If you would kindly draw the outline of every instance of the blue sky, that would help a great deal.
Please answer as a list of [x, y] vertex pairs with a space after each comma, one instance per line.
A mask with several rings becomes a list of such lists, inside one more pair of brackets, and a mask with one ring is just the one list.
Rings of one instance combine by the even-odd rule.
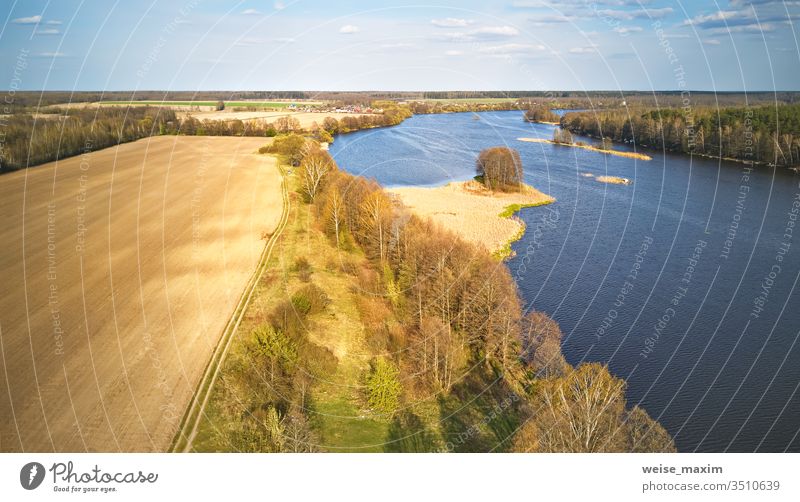
[[174, 90], [592, 90], [702, 89], [723, 91], [800, 90], [800, 51], [795, 23], [800, 16], [800, 1], [742, 0], [697, 1], [649, 0], [532, 0], [437, 2], [436, 6], [417, 5], [420, 1], [292, 1], [146, 0], [134, 2], [109, 0], [6, 0], [2, 6], [0, 40], [0, 86], [4, 88], [67, 90], [169, 89]]

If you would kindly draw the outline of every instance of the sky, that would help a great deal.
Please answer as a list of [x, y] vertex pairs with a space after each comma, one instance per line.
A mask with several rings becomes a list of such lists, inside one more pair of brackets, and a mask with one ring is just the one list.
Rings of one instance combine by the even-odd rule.
[[800, 17], [800, 1], [744, 0], [531, 0], [436, 2], [419, 5], [420, 1], [298, 1], [145, 0], [4, 0], [0, 13], [0, 88], [23, 90], [365, 90], [696, 90], [741, 91], [800, 90], [800, 49], [795, 23]]

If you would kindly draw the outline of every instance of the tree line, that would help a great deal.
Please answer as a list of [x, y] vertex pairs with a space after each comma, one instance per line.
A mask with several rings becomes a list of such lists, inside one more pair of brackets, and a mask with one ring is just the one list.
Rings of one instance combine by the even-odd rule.
[[570, 112], [561, 118], [561, 127], [574, 133], [599, 138], [608, 138], [616, 142], [634, 143], [639, 146], [675, 152], [697, 154], [791, 167], [800, 165], [800, 104], [780, 104], [771, 106], [714, 108], [708, 107], [697, 107], [688, 112], [677, 108], [628, 110], [624, 109], [596, 111]]
[[0, 172], [7, 172], [92, 151], [162, 133], [178, 120], [174, 111], [166, 108], [142, 107], [103, 107], [95, 108], [55, 110], [52, 114], [40, 116], [25, 114], [16, 114], [0, 117]]

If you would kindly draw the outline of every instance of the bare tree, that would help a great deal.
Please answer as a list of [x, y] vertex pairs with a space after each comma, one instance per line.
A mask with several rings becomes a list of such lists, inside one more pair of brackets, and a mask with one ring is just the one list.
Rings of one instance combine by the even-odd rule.
[[597, 363], [588, 363], [571, 371], [564, 377], [541, 380], [537, 399], [533, 401], [533, 414], [515, 445], [516, 450], [550, 452], [611, 452], [624, 450], [624, 431], [621, 426], [624, 409], [625, 382], [611, 376], [606, 367]]
[[308, 201], [313, 203], [323, 183], [326, 176], [336, 169], [335, 163], [331, 156], [325, 151], [318, 149], [312, 149], [304, 155], [300, 165], [300, 174], [303, 193]]
[[565, 360], [561, 351], [561, 342], [562, 334], [557, 323], [542, 312], [532, 311], [522, 319], [523, 358], [531, 366], [538, 376], [545, 377], [562, 376], [567, 370], [569, 366]]
[[483, 177], [483, 182], [489, 189], [510, 191], [519, 190], [521, 186], [523, 173], [522, 164], [518, 150], [506, 147], [493, 147], [482, 150], [479, 155], [476, 162], [476, 168], [478, 175]]

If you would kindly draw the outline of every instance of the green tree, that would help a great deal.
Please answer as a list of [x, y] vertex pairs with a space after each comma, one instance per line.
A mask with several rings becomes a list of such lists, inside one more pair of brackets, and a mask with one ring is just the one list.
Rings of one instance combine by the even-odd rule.
[[393, 363], [382, 357], [380, 357], [375, 360], [371, 371], [367, 378], [368, 403], [371, 408], [385, 415], [392, 415], [398, 409], [401, 390], [401, 385], [399, 379], [399, 370]]
[[275, 330], [271, 325], [263, 325], [254, 329], [252, 333], [252, 338], [254, 351], [257, 356], [265, 360], [269, 368], [270, 374], [270, 382], [274, 383], [277, 372], [282, 369], [289, 373], [297, 362], [297, 348], [295, 343], [286, 335], [283, 332]]
[[305, 154], [306, 140], [303, 136], [296, 134], [290, 134], [281, 136], [275, 138], [272, 143], [259, 149], [259, 153], [272, 153], [281, 155], [287, 158], [289, 163], [294, 166], [298, 166], [302, 160]]

